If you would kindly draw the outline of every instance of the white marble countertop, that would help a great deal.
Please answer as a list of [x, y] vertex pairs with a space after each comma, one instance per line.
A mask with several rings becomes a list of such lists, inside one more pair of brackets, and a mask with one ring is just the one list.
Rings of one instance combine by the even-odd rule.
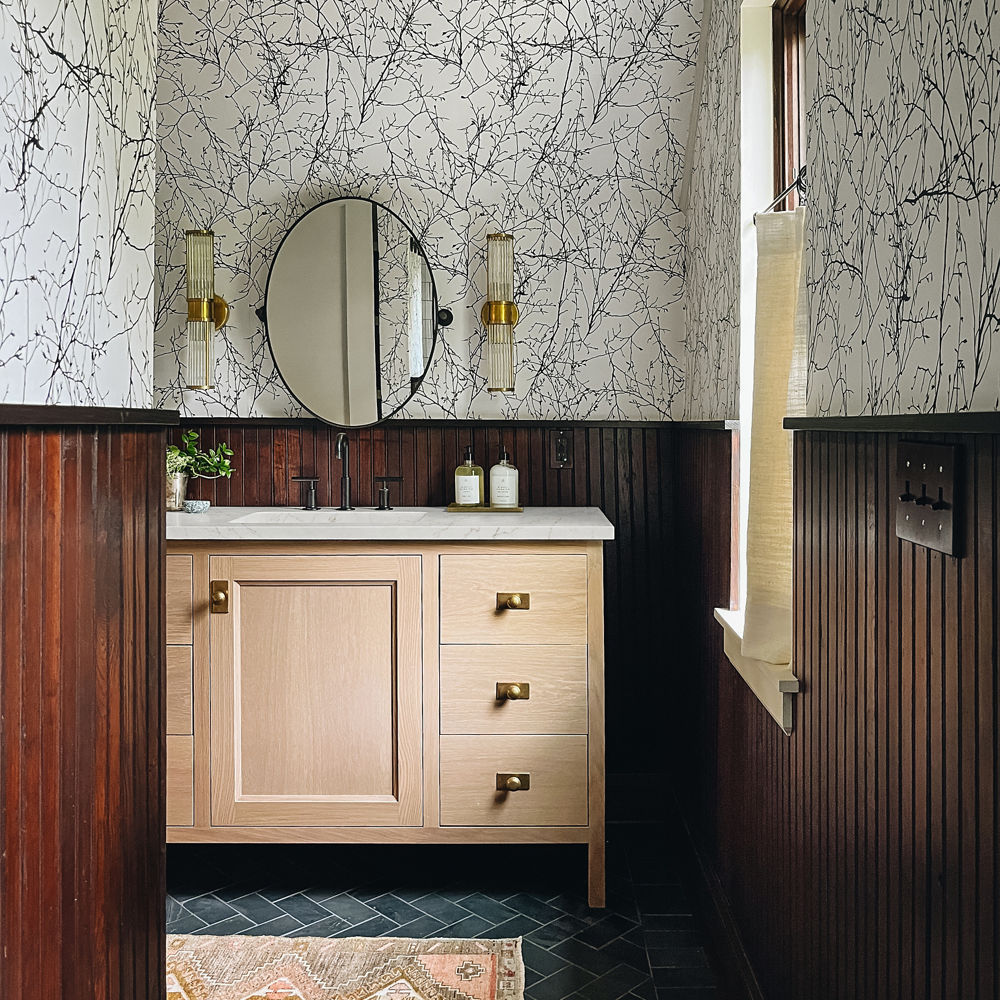
[[599, 508], [593, 507], [527, 507], [523, 513], [451, 513], [439, 507], [400, 507], [386, 512], [363, 508], [345, 512], [329, 508], [313, 512], [291, 507], [212, 507], [204, 512], [195, 514], [167, 512], [165, 537], [169, 540], [260, 540], [443, 541], [477, 541], [600, 540], [614, 538], [614, 527]]

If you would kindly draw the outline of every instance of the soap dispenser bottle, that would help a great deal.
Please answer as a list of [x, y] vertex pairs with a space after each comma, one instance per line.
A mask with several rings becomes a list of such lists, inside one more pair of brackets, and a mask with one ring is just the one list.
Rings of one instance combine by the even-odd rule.
[[455, 504], [462, 506], [482, 506], [484, 502], [484, 473], [482, 468], [474, 463], [472, 444], [466, 446], [466, 455], [464, 463], [456, 468], [455, 475]]
[[490, 470], [490, 503], [493, 508], [517, 508], [519, 504], [519, 474], [517, 468], [510, 462], [505, 448], [501, 444], [499, 460]]

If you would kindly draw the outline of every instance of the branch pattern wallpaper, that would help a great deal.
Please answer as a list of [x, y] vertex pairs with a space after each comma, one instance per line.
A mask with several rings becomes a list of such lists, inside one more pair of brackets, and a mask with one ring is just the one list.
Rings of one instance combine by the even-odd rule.
[[734, 419], [738, 417], [740, 290], [740, 80], [740, 0], [713, 0], [706, 26], [704, 72], [687, 210], [685, 289], [684, 294], [685, 325], [683, 353], [687, 381], [681, 418], [692, 420]]
[[[162, 0], [159, 23], [157, 211], [156, 402], [199, 415], [277, 416], [299, 412], [273, 369], [255, 309], [261, 303], [270, 259], [283, 231], [310, 206], [335, 195], [360, 194], [385, 202], [407, 220], [429, 254], [441, 303], [455, 311], [455, 322], [439, 342], [429, 376], [402, 416], [660, 419], [678, 415], [684, 388], [683, 318], [684, 219], [674, 199], [683, 168], [700, 14], [699, 0], [548, 0], [528, 5], [467, 0], [279, 0], [263, 7], [243, 0]], [[234, 306], [230, 325], [218, 336], [217, 389], [183, 392], [183, 229], [211, 225], [220, 238], [216, 287]], [[514, 395], [487, 394], [483, 332], [477, 315], [485, 296], [485, 235], [497, 226], [515, 234], [519, 371]]]
[[1000, 409], [1000, 9], [994, 0], [833, 0], [807, 6], [811, 15], [808, 62], [813, 90], [808, 139], [810, 180], [809, 283], [811, 303], [809, 414], [844, 415]]
[[11, 0], [0, 5], [0, 259], [0, 403], [149, 406], [151, 392], [155, 119], [155, 5], [149, 0]]

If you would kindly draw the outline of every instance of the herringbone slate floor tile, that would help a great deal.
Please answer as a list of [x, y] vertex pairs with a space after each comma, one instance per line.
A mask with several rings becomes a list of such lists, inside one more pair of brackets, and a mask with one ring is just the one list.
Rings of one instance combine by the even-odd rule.
[[167, 933], [266, 934], [292, 936], [523, 937], [527, 1000], [678, 1000], [691, 996], [716, 1000], [716, 983], [683, 881], [670, 830], [661, 824], [609, 824], [607, 910], [590, 910], [585, 899], [585, 851], [575, 847], [283, 845], [172, 845], [168, 850]]

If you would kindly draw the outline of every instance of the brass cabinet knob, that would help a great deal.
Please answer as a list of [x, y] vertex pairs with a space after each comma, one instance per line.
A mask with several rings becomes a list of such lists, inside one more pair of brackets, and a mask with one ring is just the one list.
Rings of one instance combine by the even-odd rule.
[[229, 580], [214, 580], [210, 582], [210, 611], [214, 614], [225, 614], [229, 613]]
[[527, 682], [497, 682], [496, 687], [496, 701], [515, 700], [528, 700], [530, 697], [530, 684]]
[[530, 610], [530, 594], [522, 592], [498, 592], [496, 596], [496, 607], [498, 611], [509, 610]]
[[530, 789], [530, 773], [496, 773], [496, 787], [497, 791], [505, 792], [526, 791]]

